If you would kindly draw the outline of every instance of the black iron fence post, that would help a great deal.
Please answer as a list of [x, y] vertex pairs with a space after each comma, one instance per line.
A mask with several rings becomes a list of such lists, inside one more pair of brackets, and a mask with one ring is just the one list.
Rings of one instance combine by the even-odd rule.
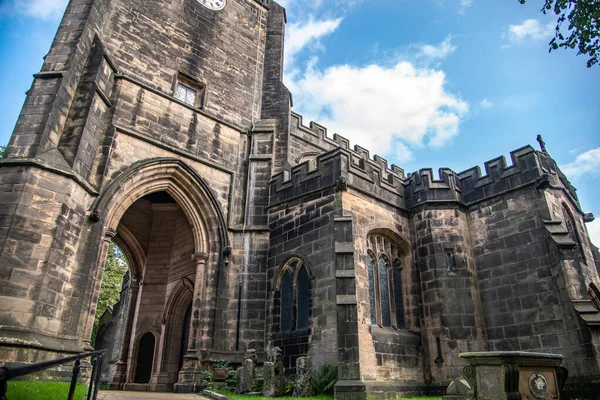
[[74, 365], [73, 370], [72, 378], [69, 390], [68, 400], [74, 400], [74, 395], [80, 369], [80, 360], [77, 360]]
[[96, 378], [94, 382], [94, 389], [93, 400], [96, 400], [99, 388], [99, 386], [101, 375], [103, 360], [104, 354], [100, 354], [97, 359], [97, 371]]
[[0, 379], [0, 400], [7, 400], [6, 397], [7, 385], [7, 381], [1, 378]]
[[[97, 396], [101, 374], [102, 361], [105, 350], [96, 351], [59, 359], [32, 364], [17, 366], [6, 366], [0, 367], [0, 400], [7, 400], [6, 394], [7, 390], [7, 384], [8, 380], [16, 378], [44, 370], [55, 366], [69, 363], [75, 361], [72, 377], [69, 389], [68, 400], [74, 400], [75, 390], [80, 370], [81, 360], [90, 356], [91, 361], [94, 365], [92, 372], [92, 376], [90, 380], [90, 387], [88, 391], [88, 400], [95, 400]], [[96, 357], [96, 362], [93, 361]]]

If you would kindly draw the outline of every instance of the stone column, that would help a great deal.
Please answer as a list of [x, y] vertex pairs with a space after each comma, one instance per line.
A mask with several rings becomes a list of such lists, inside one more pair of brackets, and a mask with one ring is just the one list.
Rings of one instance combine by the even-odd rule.
[[[92, 294], [92, 298], [98, 298], [100, 292], [104, 267], [104, 263], [106, 262], [109, 246], [116, 235], [116, 231], [107, 228], [103, 239], [99, 256], [93, 291]], [[84, 331], [84, 335], [83, 346], [84, 350], [89, 351], [93, 350], [93, 346], [91, 344], [91, 337], [93, 329], [97, 304], [92, 301], [89, 305], [87, 315], [87, 319]]]
[[110, 386], [110, 390], [121, 390], [126, 382], [127, 376], [128, 355], [129, 355], [130, 344], [133, 328], [133, 322], [135, 314], [136, 306], [138, 302], [139, 286], [139, 278], [132, 275], [129, 286], [130, 295], [129, 299], [129, 303], [127, 307], [127, 314], [126, 325], [121, 346], [119, 359], [116, 365], [116, 369], [111, 381]]
[[208, 255], [204, 253], [197, 253], [193, 255], [196, 261], [196, 270], [192, 306], [192, 314], [190, 324], [190, 331], [187, 351], [183, 358], [183, 364], [182, 369], [179, 373], [178, 381], [174, 386], [174, 391], [178, 393], [194, 393], [200, 382], [201, 378], [199, 367], [199, 360], [197, 348], [198, 334], [200, 327], [200, 323], [201, 307], [204, 290], [206, 266]]

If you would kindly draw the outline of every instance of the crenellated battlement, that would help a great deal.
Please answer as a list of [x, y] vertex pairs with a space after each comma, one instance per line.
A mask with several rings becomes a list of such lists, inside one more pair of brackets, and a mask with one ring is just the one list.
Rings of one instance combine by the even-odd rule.
[[280, 180], [273, 178], [282, 186], [288, 176], [291, 183], [310, 179], [311, 170], [323, 172], [323, 160], [330, 156], [334, 151], [339, 150], [336, 154], [344, 155], [344, 161], [338, 162], [342, 169], [339, 175], [347, 179], [351, 186], [396, 205], [410, 208], [419, 204], [432, 201], [441, 202], [453, 201], [468, 204], [535, 182], [547, 174], [550, 185], [565, 187], [576, 201], [575, 190], [556, 165], [553, 159], [545, 153], [537, 151], [528, 145], [510, 152], [510, 165], [504, 155], [484, 162], [484, 172], [478, 165], [457, 174], [449, 168], [440, 168], [436, 177], [431, 168], [425, 168], [406, 176], [403, 169], [395, 165], [389, 167], [386, 159], [377, 155], [372, 156], [368, 150], [358, 145], [350, 146], [349, 140], [337, 134], [330, 138], [327, 133], [327, 128], [312, 121], [307, 128], [303, 123], [303, 116], [292, 112], [292, 136], [315, 154], [321, 153], [316, 162], [299, 164], [290, 171], [281, 175]]
[[461, 192], [461, 184], [455, 172], [448, 168], [440, 168], [438, 171], [438, 177], [436, 180], [432, 168], [425, 168], [409, 175], [406, 183], [407, 187], [406, 194], [409, 205], [412, 206], [429, 201], [462, 201]]
[[528, 145], [511, 152], [510, 154], [512, 165], [508, 165], [504, 156], [497, 157], [484, 163], [485, 175], [482, 175], [481, 170], [478, 166], [471, 168], [457, 174], [461, 182], [463, 193], [463, 202], [470, 203], [534, 181], [542, 174], [539, 165], [536, 151]]
[[[370, 151], [364, 148], [359, 145], [355, 145], [351, 148], [349, 140], [338, 134], [333, 134], [332, 138], [328, 137], [327, 132], [327, 128], [313, 121], [310, 122], [308, 127], [304, 125], [302, 115], [292, 112], [292, 135], [302, 140], [311, 144], [321, 150], [328, 151], [338, 148], [346, 149], [352, 156], [353, 164], [360, 168], [364, 168], [369, 164], [373, 167], [378, 166], [382, 171], [381, 175], [390, 180], [396, 179], [405, 180], [405, 173], [403, 169], [394, 164], [389, 169], [387, 160], [375, 154], [371, 159]], [[363, 167], [360, 160], [363, 160], [365, 167]]]
[[338, 179], [342, 177], [344, 160], [342, 149], [336, 149], [327, 153], [318, 155], [315, 162], [307, 161], [293, 167], [289, 170], [285, 170], [273, 176], [270, 182], [270, 204], [272, 205], [293, 200], [312, 193], [329, 189], [333, 190]]

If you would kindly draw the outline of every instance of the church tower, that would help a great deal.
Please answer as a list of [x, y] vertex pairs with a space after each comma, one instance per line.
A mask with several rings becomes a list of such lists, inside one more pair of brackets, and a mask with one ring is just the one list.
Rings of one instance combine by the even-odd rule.
[[123, 250], [129, 265], [128, 303], [123, 305], [127, 319], [112, 363], [117, 363], [112, 387], [149, 390], [192, 390], [199, 363], [214, 360], [237, 361], [248, 347], [264, 351], [265, 273], [268, 238], [266, 210], [268, 182], [274, 171], [286, 165], [290, 96], [282, 83], [284, 8], [266, 0], [71, 0], [52, 45], [31, 87], [0, 168], [0, 280], [0, 361], [35, 362], [92, 349], [90, 339], [108, 244], [114, 242]]

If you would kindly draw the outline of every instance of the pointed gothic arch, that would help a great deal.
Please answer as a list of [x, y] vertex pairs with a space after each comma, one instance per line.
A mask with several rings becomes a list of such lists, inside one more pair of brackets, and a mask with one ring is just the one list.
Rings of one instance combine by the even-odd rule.
[[[91, 207], [90, 220], [99, 228], [93, 229], [89, 243], [99, 243], [96, 255], [88, 254], [89, 262], [92, 266], [86, 290], [86, 301], [81, 306], [88, 304], [88, 311], [80, 313], [86, 320], [80, 323], [84, 339], [90, 337], [93, 324], [93, 304], [100, 288], [100, 279], [108, 245], [112, 241], [126, 243], [127, 257], [135, 261], [137, 268], [134, 273], [139, 277], [142, 286], [142, 272], [145, 261], [144, 252], [132, 233], [120, 224], [121, 219], [129, 208], [139, 200], [152, 193], [165, 192], [175, 201], [190, 225], [190, 240], [193, 240], [193, 259], [196, 264], [196, 271], [200, 271], [192, 280], [197, 289], [192, 297], [201, 300], [194, 305], [193, 322], [194, 329], [190, 335], [190, 348], [195, 350], [197, 342], [201, 337], [209, 341], [202, 346], [210, 346], [215, 319], [209, 310], [217, 308], [217, 291], [206, 282], [218, 282], [219, 271], [225, 260], [224, 251], [229, 245], [224, 215], [217, 197], [204, 179], [190, 166], [180, 160], [172, 158], [156, 158], [135, 163], [113, 179]], [[156, 362], [159, 367], [156, 371], [160, 372], [164, 369], [161, 365], [164, 357], [157, 353]], [[124, 349], [127, 354], [122, 354], [122, 359], [132, 359], [132, 345], [129, 350]], [[161, 342], [165, 340], [159, 335], [156, 341], [157, 348], [162, 351]], [[128, 376], [132, 379], [132, 375], [128, 373], [121, 376]]]
[[274, 288], [276, 293], [278, 293], [279, 307], [279, 331], [295, 331], [309, 328], [310, 324], [311, 294], [311, 285], [310, 283], [313, 278], [310, 268], [300, 256], [291, 256], [283, 263], [275, 277]]
[[404, 329], [406, 325], [404, 308], [405, 303], [403, 286], [406, 280], [402, 278], [405, 273], [402, 261], [410, 258], [410, 249], [406, 241], [393, 231], [385, 228], [378, 228], [370, 231], [366, 237], [367, 247], [365, 256], [367, 269], [369, 293], [369, 300], [371, 319], [371, 324], [389, 328]]

